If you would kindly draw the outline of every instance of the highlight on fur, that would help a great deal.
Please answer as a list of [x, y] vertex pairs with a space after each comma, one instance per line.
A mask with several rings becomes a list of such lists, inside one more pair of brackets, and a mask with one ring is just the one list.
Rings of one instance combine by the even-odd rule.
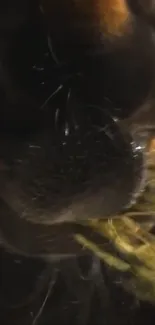
[[40, 0], [40, 7], [41, 11], [46, 17], [46, 22], [53, 34], [53, 26], [58, 26], [62, 21], [63, 29], [59, 26], [58, 35], [61, 29], [61, 34], [66, 30], [69, 34], [71, 31], [83, 31], [86, 37], [89, 39], [89, 37], [97, 37], [98, 33], [104, 34], [104, 37], [119, 36], [123, 36], [126, 32], [131, 30], [132, 24], [132, 14], [130, 9], [126, 0], [83, 0], [85, 1], [77, 0], [68, 0], [63, 2], [59, 0], [57, 2], [50, 0]]
[[101, 29], [102, 30], [108, 35], [118, 36], [122, 36], [125, 32], [126, 31], [126, 27], [128, 27], [131, 20], [131, 12], [130, 12], [126, 1], [124, 0], [104, 0], [106, 1], [101, 0], [97, 0], [95, 9], [96, 13]]

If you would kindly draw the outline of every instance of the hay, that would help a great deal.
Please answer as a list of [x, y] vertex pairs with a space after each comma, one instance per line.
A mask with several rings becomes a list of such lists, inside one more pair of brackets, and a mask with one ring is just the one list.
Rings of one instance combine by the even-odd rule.
[[[150, 303], [155, 304], [155, 234], [153, 234], [153, 228], [155, 224], [155, 139], [152, 139], [150, 149], [147, 155], [147, 162], [148, 172], [147, 185], [142, 197], [139, 198], [135, 206], [131, 209], [123, 214], [111, 220], [91, 220], [87, 222], [87, 226], [91, 227], [94, 231], [109, 240], [109, 244], [112, 248], [112, 253], [99, 248], [100, 247], [80, 234], [76, 234], [76, 240], [96, 255], [108, 266], [114, 270], [118, 270], [121, 275], [121, 285], [129, 292], [135, 295], [138, 299], [150, 302]], [[127, 277], [123, 275], [127, 273]]]

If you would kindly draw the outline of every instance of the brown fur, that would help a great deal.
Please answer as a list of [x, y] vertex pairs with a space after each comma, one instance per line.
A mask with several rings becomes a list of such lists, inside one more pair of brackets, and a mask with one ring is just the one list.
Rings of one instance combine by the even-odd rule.
[[96, 2], [96, 10], [98, 19], [102, 29], [108, 34], [111, 35], [121, 36], [125, 31], [127, 26], [128, 27], [129, 26], [129, 22], [131, 22], [131, 13], [129, 9], [125, 0], [111, 0], [107, 1], [99, 0], [97, 1]]
[[79, 0], [67, 0], [63, 1], [59, 0], [55, 1], [49, 0], [41, 0], [41, 4], [42, 12], [44, 12], [46, 19], [46, 23], [47, 23], [52, 34], [54, 30], [57, 30], [57, 39], [60, 39], [64, 34], [63, 38], [66, 42], [68, 38], [69, 40], [69, 35], [77, 40], [79, 34], [80, 32], [80, 40], [89, 43], [93, 41], [95, 44], [95, 40], [104, 37], [108, 37], [122, 36], [131, 30], [132, 22], [132, 16], [131, 12], [128, 7], [127, 1], [123, 0], [87, 0], [83, 1]]
[[[28, 94], [27, 88], [22, 87], [17, 77], [17, 70], [21, 70], [23, 76], [23, 66], [29, 67], [26, 59], [32, 55], [32, 45], [35, 38], [22, 33], [26, 25], [30, 26], [30, 21], [34, 21], [34, 13], [31, 13], [31, 0], [26, 12], [20, 0], [15, 2], [10, 1], [9, 6], [14, 11], [6, 9], [6, 19], [4, 19], [4, 8], [0, 7], [0, 31], [3, 36], [0, 40], [1, 77], [0, 84], [2, 89], [0, 117], [0, 131], [4, 130], [5, 135], [0, 136], [1, 158], [1, 169], [5, 169], [0, 174], [0, 194], [2, 202], [0, 206], [0, 229], [5, 241], [17, 250], [29, 255], [61, 252], [54, 245], [60, 243], [59, 233], [62, 237], [61, 242], [66, 243], [68, 235], [70, 245], [72, 245], [72, 227], [65, 232], [63, 226], [64, 222], [116, 214], [127, 203], [135, 183], [135, 176], [132, 155], [130, 150], [125, 150], [120, 140], [124, 135], [116, 140], [122, 153], [117, 165], [113, 156], [113, 151], [109, 150], [106, 156], [104, 151], [106, 146], [101, 140], [101, 147], [95, 144], [94, 136], [80, 147], [74, 145], [73, 141], [69, 142], [67, 149], [60, 150], [59, 145], [55, 146], [55, 138], [57, 134], [52, 128], [52, 119], [50, 113], [54, 109], [51, 103], [39, 118], [38, 95], [32, 100]], [[84, 101], [98, 105], [111, 112], [105, 98], [112, 104], [114, 109], [113, 113], [119, 115], [118, 110], [125, 116], [145, 105], [149, 97], [152, 108], [154, 103], [155, 75], [155, 48], [153, 31], [145, 21], [128, 7], [126, 1], [94, 0], [42, 0], [41, 4], [47, 26], [57, 50], [61, 48], [63, 59], [77, 58], [80, 68], [79, 53], [85, 57], [84, 66], [85, 78], [78, 95]], [[101, 118], [97, 108], [93, 113], [94, 118], [101, 122], [104, 127], [106, 117]], [[84, 119], [90, 115], [90, 109], [85, 114], [80, 106], [78, 112], [80, 119]], [[20, 132], [26, 122], [26, 136], [22, 137]], [[69, 251], [68, 245], [62, 244], [64, 253]], [[62, 221], [62, 228], [52, 225]], [[89, 150], [92, 158], [85, 159]], [[45, 235], [45, 242], [40, 241], [41, 235]], [[77, 164], [71, 158], [75, 153]], [[27, 54], [22, 56], [23, 46]], [[31, 123], [33, 132], [29, 133]], [[87, 52], [91, 47], [91, 56]], [[141, 171], [139, 162], [137, 171]], [[130, 147], [130, 143], [125, 140], [126, 144]], [[33, 130], [35, 123], [37, 131]], [[98, 162], [95, 157], [100, 157]], [[9, 132], [5, 132], [8, 126]], [[30, 123], [33, 117], [34, 122]]]

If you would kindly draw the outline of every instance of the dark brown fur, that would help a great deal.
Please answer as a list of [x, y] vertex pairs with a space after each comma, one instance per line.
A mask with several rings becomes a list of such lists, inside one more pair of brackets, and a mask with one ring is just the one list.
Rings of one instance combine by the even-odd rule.
[[[112, 216], [118, 212], [130, 201], [131, 193], [135, 188], [135, 179], [137, 175], [130, 145], [130, 139], [127, 134], [127, 147], [123, 139], [126, 135], [122, 133], [117, 143], [119, 159], [115, 162], [113, 150], [108, 149], [108, 155], [104, 156], [104, 150], [110, 145], [100, 139], [100, 146], [96, 145], [95, 140], [88, 136], [86, 142], [81, 138], [82, 145], [78, 147], [72, 136], [65, 149], [50, 121], [52, 106], [42, 113], [39, 109], [40, 102], [38, 97], [27, 89], [19, 78], [20, 71], [24, 71], [23, 76], [38, 54], [32, 45], [35, 34], [31, 32], [28, 39], [25, 30], [29, 29], [42, 28], [43, 18], [38, 18], [38, 4], [30, 2], [26, 0], [22, 3], [16, 0], [7, 2], [7, 7], [0, 8], [0, 30], [2, 37], [0, 42], [1, 96], [0, 124], [1, 128], [0, 144], [1, 148], [0, 195], [3, 201], [0, 222], [0, 229], [6, 246], [27, 255], [40, 255], [54, 253], [62, 253], [54, 245], [55, 241], [53, 233], [53, 229], [63, 234], [63, 228], [52, 228], [54, 225], [83, 220], [88, 218]], [[112, 11], [117, 1], [102, 1], [102, 13], [93, 1], [82, 2], [58, 1], [51, 1], [49, 9], [47, 1], [43, 0], [41, 4], [44, 12], [44, 27], [52, 37], [58, 55], [63, 53], [61, 59], [78, 62], [85, 76], [83, 83], [81, 82], [76, 94], [81, 101], [101, 106], [110, 113], [124, 118], [141, 109], [150, 99], [150, 110], [154, 104], [155, 68], [155, 54], [154, 31], [152, 26], [125, 3], [126, 13], [123, 25], [121, 15], [117, 18], [117, 13]], [[87, 136], [87, 119], [90, 114], [90, 110], [84, 110], [79, 107], [75, 111], [77, 119], [84, 121], [85, 128], [82, 132]], [[92, 122], [96, 120], [100, 128], [104, 127], [106, 118], [97, 109], [92, 112]], [[71, 225], [68, 232], [64, 232], [72, 245]], [[114, 14], [117, 22], [116, 30], [112, 24], [112, 18]], [[69, 249], [67, 243], [62, 252], [68, 253]], [[42, 235], [46, 238], [43, 244], [40, 239]], [[141, 165], [138, 161], [139, 171], [141, 178]], [[29, 243], [29, 233], [31, 233], [31, 239]], [[99, 136], [97, 130], [94, 136]], [[22, 235], [25, 227], [25, 236]], [[100, 157], [97, 162], [96, 156]], [[53, 244], [49, 241], [53, 239]], [[62, 236], [65, 246], [65, 240]]]

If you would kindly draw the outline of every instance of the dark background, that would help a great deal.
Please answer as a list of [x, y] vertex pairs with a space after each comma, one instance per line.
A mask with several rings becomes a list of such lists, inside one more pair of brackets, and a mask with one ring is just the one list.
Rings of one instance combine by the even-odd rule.
[[[50, 325], [51, 323], [60, 324], [68, 324], [70, 323], [79, 325], [84, 324], [108, 324], [106, 325], [119, 324], [127, 325], [130, 324], [154, 324], [155, 314], [154, 308], [145, 303], [141, 303], [134, 298], [130, 296], [121, 289], [119, 276], [113, 275], [101, 265], [97, 259], [89, 257], [85, 257], [61, 262], [56, 265], [46, 265], [40, 262], [21, 258], [18, 256], [12, 256], [1, 250], [1, 287], [0, 300], [1, 304], [0, 321], [0, 325], [27, 325], [31, 324]], [[90, 271], [91, 275], [88, 279], [88, 271]]]

